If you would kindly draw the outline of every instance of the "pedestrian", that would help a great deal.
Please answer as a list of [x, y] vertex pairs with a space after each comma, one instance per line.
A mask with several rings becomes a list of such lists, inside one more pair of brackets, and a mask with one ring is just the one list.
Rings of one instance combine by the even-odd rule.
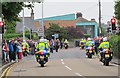
[[55, 41], [55, 47], [57, 53], [60, 45], [60, 40], [58, 39], [56, 40]]
[[20, 43], [19, 42], [17, 46], [18, 50], [18, 61], [21, 60], [22, 60], [22, 47]]
[[7, 62], [8, 60], [8, 55], [9, 49], [7, 44], [5, 40], [5, 44], [4, 42], [3, 47], [4, 58], [4, 62]]
[[53, 53], [54, 45], [54, 40], [52, 38], [50, 41], [50, 52]]
[[95, 39], [95, 50], [97, 56], [98, 54], [98, 53], [99, 41], [98, 37], [96, 38]]
[[13, 45], [13, 40], [9, 40], [9, 58], [11, 63], [13, 60], [13, 54], [14, 50]]
[[13, 47], [14, 49], [13, 56], [13, 60], [16, 61], [16, 56], [18, 52], [17, 44], [17, 40], [15, 40], [14, 43]]

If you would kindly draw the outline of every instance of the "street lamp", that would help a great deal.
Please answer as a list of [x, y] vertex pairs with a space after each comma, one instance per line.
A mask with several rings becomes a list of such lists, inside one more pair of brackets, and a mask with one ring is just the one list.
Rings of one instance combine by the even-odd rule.
[[44, 23], [43, 20], [44, 22], [43, 17], [43, 1], [45, 0], [42, 0], [42, 23], [43, 35], [44, 37]]
[[24, 19], [24, 7], [23, 9], [23, 40], [25, 40], [25, 31], [24, 28], [25, 30]]

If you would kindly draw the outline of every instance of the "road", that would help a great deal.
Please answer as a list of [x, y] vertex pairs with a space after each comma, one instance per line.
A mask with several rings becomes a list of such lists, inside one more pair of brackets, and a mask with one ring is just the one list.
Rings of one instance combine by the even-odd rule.
[[8, 76], [118, 76], [118, 66], [114, 64], [111, 64], [110, 62], [110, 66], [103, 66], [103, 64], [99, 62], [98, 58], [95, 56], [91, 59], [86, 58], [85, 51], [83, 50], [78, 49], [80, 48], [70, 48], [66, 50], [65, 49], [59, 50], [58, 54], [57, 52], [51, 53], [49, 60], [49, 62], [44, 66], [46, 67], [40, 67], [40, 65], [35, 61], [35, 57], [33, 56], [29, 56], [24, 58], [24, 60], [20, 62], [15, 64], [10, 70], [8, 74]]

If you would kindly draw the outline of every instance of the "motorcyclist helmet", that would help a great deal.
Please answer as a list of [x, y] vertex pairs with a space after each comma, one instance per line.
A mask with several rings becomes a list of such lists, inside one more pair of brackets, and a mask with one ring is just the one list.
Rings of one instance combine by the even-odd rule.
[[46, 39], [44, 39], [44, 42], [47, 43], [49, 41]]
[[44, 39], [40, 39], [40, 42], [44, 42], [45, 40]]
[[67, 41], [67, 39], [64, 40]]
[[23, 40], [23, 42], [26, 42], [26, 40]]
[[107, 41], [107, 37], [105, 37], [104, 36], [103, 41]]
[[89, 41], [91, 41], [91, 38], [86, 39]]
[[41, 39], [44, 39], [44, 37], [41, 37]]
[[85, 40], [83, 38], [80, 40]]

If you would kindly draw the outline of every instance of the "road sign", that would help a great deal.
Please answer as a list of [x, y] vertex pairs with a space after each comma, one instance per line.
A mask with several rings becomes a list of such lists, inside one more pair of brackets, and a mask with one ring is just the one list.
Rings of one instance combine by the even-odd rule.
[[42, 26], [40, 26], [40, 28], [38, 30], [38, 36], [44, 36], [44, 30]]

